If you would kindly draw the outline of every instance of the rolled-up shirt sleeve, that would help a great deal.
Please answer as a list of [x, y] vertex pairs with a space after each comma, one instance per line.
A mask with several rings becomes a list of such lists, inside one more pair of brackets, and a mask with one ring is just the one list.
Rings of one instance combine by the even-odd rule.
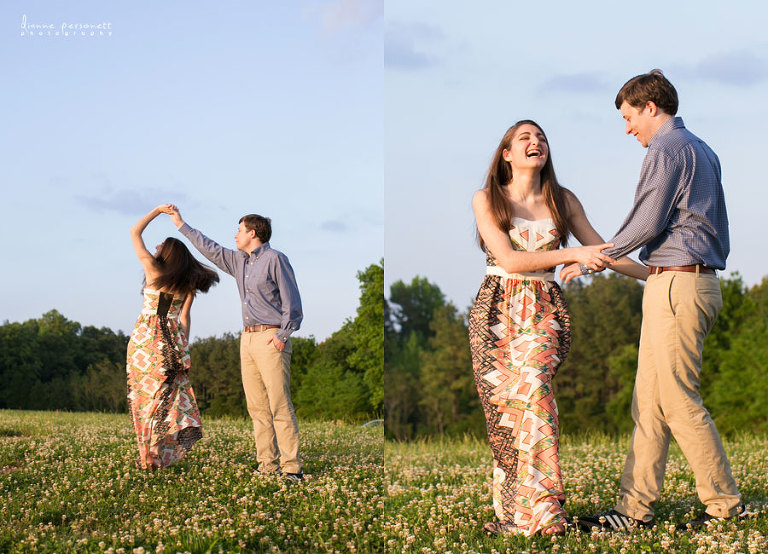
[[234, 251], [223, 247], [211, 239], [202, 234], [199, 230], [192, 228], [185, 222], [178, 230], [183, 235], [194, 245], [196, 249], [210, 261], [222, 270], [231, 275], [235, 275], [235, 262], [234, 258], [238, 254]]
[[303, 316], [301, 301], [299, 292], [294, 272], [292, 267], [286, 256], [279, 255], [274, 266], [275, 278], [277, 283], [281, 301], [281, 322], [280, 329], [276, 335], [282, 342], [286, 342], [292, 333], [299, 329]]
[[615, 243], [614, 247], [604, 250], [603, 253], [615, 259], [623, 257], [646, 244], [664, 232], [667, 227], [677, 203], [676, 198], [680, 191], [681, 166], [667, 154], [658, 150], [652, 150], [647, 153], [642, 166], [640, 178], [632, 208], [619, 230], [609, 242]]

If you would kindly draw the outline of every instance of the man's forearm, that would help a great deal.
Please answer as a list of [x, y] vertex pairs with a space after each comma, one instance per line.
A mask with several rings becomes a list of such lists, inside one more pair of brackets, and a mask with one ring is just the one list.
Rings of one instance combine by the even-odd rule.
[[192, 228], [183, 221], [178, 230], [183, 235], [192, 243], [199, 252], [223, 271], [233, 276], [233, 267], [231, 259], [233, 252], [223, 247], [214, 241], [202, 234], [199, 230]]

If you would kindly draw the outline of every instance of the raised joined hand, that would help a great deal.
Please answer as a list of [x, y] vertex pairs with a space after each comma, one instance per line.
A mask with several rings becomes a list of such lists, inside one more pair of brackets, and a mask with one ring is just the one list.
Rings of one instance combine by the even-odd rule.
[[164, 212], [169, 214], [172, 221], [177, 227], [181, 227], [184, 223], [179, 210], [177, 206], [173, 204], [168, 204], [169, 210], [170, 211]]

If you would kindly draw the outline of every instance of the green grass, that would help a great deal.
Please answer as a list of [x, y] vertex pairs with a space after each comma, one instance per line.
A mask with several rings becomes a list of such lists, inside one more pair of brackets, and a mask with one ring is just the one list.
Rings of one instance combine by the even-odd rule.
[[[204, 419], [204, 437], [178, 465], [152, 475], [134, 469], [135, 443], [128, 415], [0, 411], [0, 552], [330, 552], [500, 552], [730, 552], [759, 553], [768, 551], [768, 437], [744, 435], [725, 442], [745, 502], [758, 516], [738, 524], [726, 523], [709, 532], [685, 533], [671, 527], [700, 512], [692, 474], [676, 446], [671, 447], [663, 497], [657, 508], [657, 528], [628, 534], [571, 534], [558, 538], [487, 537], [481, 525], [493, 518], [490, 497], [490, 452], [486, 442], [472, 438], [430, 440], [407, 444], [383, 442], [381, 428], [362, 429], [356, 425], [301, 422], [302, 446], [308, 480], [302, 485], [290, 485], [278, 477], [258, 477], [249, 420]], [[629, 439], [599, 436], [565, 437], [561, 453], [569, 513], [579, 516], [613, 506]]]
[[258, 476], [250, 421], [204, 418], [204, 437], [179, 464], [151, 475], [134, 468], [136, 445], [128, 415], [77, 413], [0, 411], [0, 552], [268, 552], [380, 552], [384, 550], [383, 515], [383, 435], [381, 427], [362, 429], [356, 425], [300, 422], [302, 452], [307, 478], [304, 484], [290, 484], [276, 476]]
[[[390, 552], [519, 553], [548, 552], [595, 552], [604, 553], [664, 552], [703, 553], [715, 552], [768, 553], [768, 438], [744, 435], [725, 443], [743, 499], [757, 516], [741, 523], [722, 523], [714, 530], [695, 533], [684, 532], [673, 528], [704, 509], [696, 497], [694, 478], [677, 446], [672, 444], [661, 502], [657, 505], [656, 528], [629, 533], [570, 533], [561, 537], [489, 537], [482, 530], [483, 523], [495, 519], [491, 504], [490, 483], [491, 456], [487, 442], [472, 438], [428, 440], [409, 444], [385, 442], [385, 479], [388, 490], [385, 511], [386, 548]], [[613, 507], [618, 495], [618, 483], [628, 446], [628, 437], [585, 436], [564, 438], [561, 453], [567, 498], [566, 508], [572, 516], [592, 514]]]

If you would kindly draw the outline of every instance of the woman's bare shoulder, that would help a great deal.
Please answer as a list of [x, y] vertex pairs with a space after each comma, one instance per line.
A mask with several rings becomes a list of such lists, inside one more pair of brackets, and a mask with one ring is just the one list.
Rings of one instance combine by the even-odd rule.
[[564, 187], [562, 188], [563, 196], [565, 200], [567, 209], [569, 216], [583, 212], [583, 207], [580, 201], [575, 194], [570, 190]]
[[485, 207], [489, 205], [489, 198], [488, 193], [486, 189], [479, 189], [473, 194], [472, 203], [475, 208], [481, 207]]

